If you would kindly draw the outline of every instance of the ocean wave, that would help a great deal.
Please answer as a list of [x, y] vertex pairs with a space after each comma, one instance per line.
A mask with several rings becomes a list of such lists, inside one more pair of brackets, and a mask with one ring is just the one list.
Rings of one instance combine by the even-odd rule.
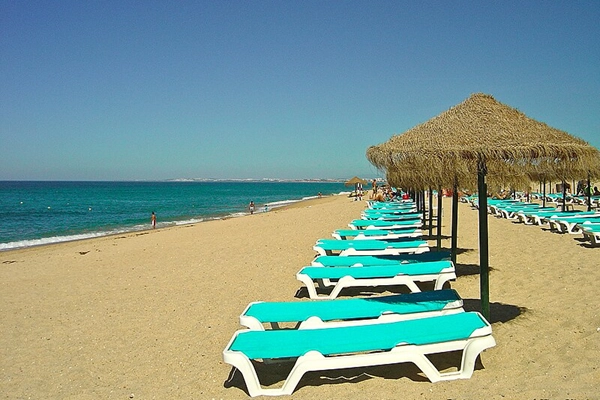
[[44, 238], [9, 242], [7, 243], [0, 243], [0, 251], [6, 250], [10, 250], [29, 247], [66, 242], [95, 238], [128, 232], [130, 230], [121, 229], [119, 230], [101, 232], [95, 232], [80, 234], [60, 236], [56, 236]]

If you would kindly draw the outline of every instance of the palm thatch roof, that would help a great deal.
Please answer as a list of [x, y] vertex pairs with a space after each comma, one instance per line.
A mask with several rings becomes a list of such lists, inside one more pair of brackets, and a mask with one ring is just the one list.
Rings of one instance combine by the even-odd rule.
[[528, 117], [516, 109], [500, 103], [488, 94], [476, 93], [466, 100], [424, 123], [418, 125], [380, 145], [370, 147], [367, 151], [367, 157], [372, 164], [404, 182], [410, 182], [418, 187], [435, 184], [450, 185], [457, 179], [461, 185], [468, 185], [475, 180], [478, 162], [485, 162], [490, 182], [506, 182], [513, 185], [523, 183], [543, 176], [550, 179], [585, 178], [589, 173], [600, 176], [600, 152], [583, 140]]
[[358, 184], [366, 185], [368, 183], [366, 180], [359, 178], [356, 176], [345, 182], [345, 186], [352, 186]]

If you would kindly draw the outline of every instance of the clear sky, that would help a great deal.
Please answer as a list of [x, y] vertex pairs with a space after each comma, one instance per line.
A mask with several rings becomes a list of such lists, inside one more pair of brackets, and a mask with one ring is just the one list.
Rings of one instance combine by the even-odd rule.
[[121, 180], [187, 178], [338, 178], [383, 176], [364, 158], [366, 149], [435, 116], [478, 92], [486, 93], [534, 118], [584, 139], [600, 148], [600, 1], [377, 1], [240, 1], [66, 1], [24, 1], [0, 0], [0, 180]]

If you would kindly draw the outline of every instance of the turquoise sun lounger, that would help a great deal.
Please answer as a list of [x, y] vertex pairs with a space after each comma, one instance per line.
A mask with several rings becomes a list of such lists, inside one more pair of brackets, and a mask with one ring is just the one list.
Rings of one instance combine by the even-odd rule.
[[334, 256], [318, 256], [311, 262], [311, 266], [336, 267], [385, 266], [397, 266], [401, 264], [438, 261], [446, 261], [450, 260], [451, 256], [450, 252], [444, 251], [437, 251], [435, 252], [429, 252], [418, 254], [403, 254], [392, 256], [348, 256], [344, 257]]
[[600, 214], [596, 213], [597, 214], [589, 214], [578, 216], [561, 217], [553, 218], [549, 218], [548, 221], [552, 230], [557, 230], [558, 232], [565, 233], [575, 234], [580, 233], [579, 224], [582, 224], [586, 222], [600, 222]]
[[344, 229], [339, 229], [333, 232], [332, 235], [335, 239], [342, 240], [346, 240], [351, 238], [354, 240], [363, 240], [367, 239], [382, 240], [394, 240], [404, 238], [415, 238], [422, 237], [422, 232], [420, 229], [415, 228], [409, 229], [396, 230], [392, 229], [388, 230], [378, 230], [374, 229], [368, 230]]
[[401, 220], [395, 221], [367, 220], [358, 219], [354, 219], [348, 226], [352, 229], [393, 229], [397, 230], [402, 229], [409, 229], [418, 228], [422, 227], [422, 220], [420, 219]]
[[416, 208], [416, 204], [412, 201], [400, 202], [387, 202], [367, 201], [367, 205], [369, 209], [405, 209]]
[[[434, 290], [441, 290], [446, 282], [456, 279], [455, 268], [451, 261], [426, 262], [380, 266], [348, 267], [319, 267], [309, 266], [301, 269], [295, 276], [306, 286], [310, 299], [335, 299], [345, 287], [368, 287], [402, 285], [407, 287], [412, 293], [421, 291], [415, 282], [434, 282]], [[332, 288], [329, 294], [321, 295], [317, 294], [317, 288]]]
[[579, 225], [580, 229], [583, 235], [584, 239], [589, 240], [594, 247], [600, 245], [600, 223], [594, 223], [586, 222]]
[[259, 330], [265, 330], [265, 323], [273, 329], [281, 329], [281, 324], [286, 323], [296, 324], [295, 329], [312, 329], [322, 327], [349, 326], [358, 324], [388, 322], [464, 312], [462, 298], [453, 290], [441, 290], [388, 296], [375, 296], [367, 298], [359, 298], [317, 301], [271, 302], [254, 302], [249, 304], [240, 317], [240, 323], [250, 329]]
[[[252, 330], [237, 330], [223, 352], [224, 361], [240, 371], [245, 381], [248, 392], [252, 397], [262, 395], [268, 396], [291, 395], [305, 372], [413, 362], [433, 382], [444, 380], [467, 379], [472, 376], [476, 359], [482, 351], [495, 346], [491, 325], [477, 312], [464, 312], [454, 314], [394, 322], [318, 329]], [[271, 362], [294, 362], [293, 367], [280, 388], [263, 388], [253, 363], [261, 361], [266, 369]], [[463, 351], [461, 364], [456, 371], [442, 373], [432, 364], [427, 354]]]
[[399, 209], [379, 209], [375, 210], [371, 209], [366, 209], [362, 211], [362, 215], [387, 216], [403, 215], [410, 214], [417, 214], [415, 215], [421, 214], [416, 211], [417, 210], [411, 209], [405, 209], [407, 210]]
[[391, 221], [400, 221], [407, 220], [418, 219], [422, 217], [422, 213], [417, 213], [395, 214], [364, 214], [361, 215], [361, 219], [368, 220]]
[[347, 240], [325, 239], [319, 239], [312, 248], [321, 255], [336, 255], [342, 256], [357, 255], [395, 255], [405, 253], [422, 253], [430, 251], [427, 241], [420, 240], [392, 241], [374, 240]]

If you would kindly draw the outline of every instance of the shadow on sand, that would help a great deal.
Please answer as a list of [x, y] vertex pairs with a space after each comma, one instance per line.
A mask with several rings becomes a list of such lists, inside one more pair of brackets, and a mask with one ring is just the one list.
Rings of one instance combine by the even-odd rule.
[[[528, 311], [526, 307], [495, 302], [491, 302], [490, 305], [490, 318], [489, 322], [492, 324], [497, 323], [504, 323], [513, 320]], [[463, 299], [463, 308], [467, 311], [474, 311], [481, 312], [481, 299]]]

